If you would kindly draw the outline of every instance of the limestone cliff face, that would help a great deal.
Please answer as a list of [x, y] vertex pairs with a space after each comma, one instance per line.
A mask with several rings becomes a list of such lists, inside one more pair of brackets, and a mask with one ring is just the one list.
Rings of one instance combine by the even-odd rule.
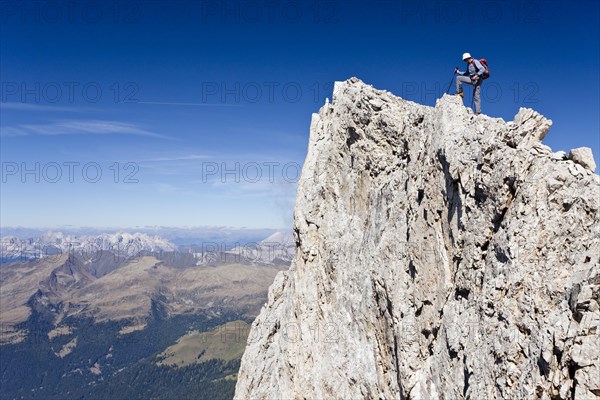
[[242, 361], [235, 399], [592, 399], [600, 397], [599, 214], [600, 177], [540, 143], [552, 123], [531, 109], [521, 109], [512, 122], [472, 114], [457, 97], [443, 96], [432, 109], [375, 89], [354, 78], [335, 86], [333, 101], [313, 116], [308, 153], [299, 185], [295, 213], [296, 257], [289, 271], [279, 273], [270, 289], [269, 298], [253, 325]]

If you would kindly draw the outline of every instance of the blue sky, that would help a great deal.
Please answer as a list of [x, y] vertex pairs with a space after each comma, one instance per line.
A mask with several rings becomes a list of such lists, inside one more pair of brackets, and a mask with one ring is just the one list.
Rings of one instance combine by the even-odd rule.
[[[600, 165], [599, 86], [599, 1], [492, 1], [470, 2], [442, 1], [295, 1], [273, 2], [159, 1], [88, 2], [2, 1], [0, 63], [2, 89], [0, 124], [3, 179], [1, 194], [1, 226], [183, 226], [216, 225], [279, 228], [290, 227], [298, 171], [305, 157], [310, 119], [331, 94], [332, 82], [356, 76], [373, 86], [430, 106], [448, 86], [454, 66], [461, 66], [460, 55], [465, 51], [489, 60], [492, 76], [484, 88], [483, 113], [512, 121], [520, 106], [534, 108], [555, 122], [544, 142], [557, 151], [588, 145]], [[22, 177], [23, 168], [36, 171]]]

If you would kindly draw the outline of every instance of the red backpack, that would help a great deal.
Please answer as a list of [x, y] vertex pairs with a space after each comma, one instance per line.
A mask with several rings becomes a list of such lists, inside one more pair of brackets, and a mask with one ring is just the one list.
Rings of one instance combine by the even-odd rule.
[[[481, 78], [484, 79], [484, 80], [489, 78], [490, 76], [489, 68], [487, 62], [488, 61], [484, 58], [480, 58], [479, 61], [485, 69], [485, 73], [481, 75]], [[475, 65], [474, 60], [471, 62], [477, 72], [478, 68]]]

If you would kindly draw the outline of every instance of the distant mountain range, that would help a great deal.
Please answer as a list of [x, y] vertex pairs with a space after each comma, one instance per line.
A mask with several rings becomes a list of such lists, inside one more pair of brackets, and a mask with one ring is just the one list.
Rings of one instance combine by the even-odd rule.
[[[229, 242], [227, 237], [190, 245], [177, 245], [162, 237], [139, 232], [121, 232], [82, 236], [51, 231], [29, 238], [1, 237], [3, 262], [0, 266], [0, 350], [3, 354], [0, 369], [0, 398], [76, 399], [117, 398], [186, 398], [195, 393], [203, 393], [204, 398], [231, 398], [249, 326], [267, 299], [267, 291], [277, 273], [288, 268], [293, 254], [294, 241], [291, 233], [274, 232], [255, 242]], [[238, 325], [244, 328], [232, 340], [231, 327]]]
[[42, 258], [59, 254], [73, 253], [90, 255], [102, 251], [110, 251], [116, 254], [133, 256], [145, 252], [155, 252], [176, 251], [178, 246], [158, 236], [150, 236], [144, 233], [134, 233], [120, 232], [110, 234], [106, 233], [94, 236], [78, 236], [65, 234], [61, 232], [48, 231], [39, 236], [25, 239], [14, 236], [3, 236], [0, 240], [2, 254], [1, 258], [6, 261]]
[[31, 260], [70, 253], [92, 256], [104, 251], [108, 251], [122, 257], [131, 257], [145, 254], [160, 255], [167, 253], [192, 253], [197, 260], [196, 264], [209, 264], [221, 259], [225, 262], [232, 260], [236, 262], [277, 263], [290, 263], [293, 252], [294, 241], [291, 232], [276, 231], [266, 238], [262, 237], [258, 240], [254, 241], [240, 235], [234, 235], [230, 232], [222, 232], [222, 236], [212, 234], [204, 240], [187, 244], [178, 245], [161, 236], [140, 232], [132, 232], [120, 231], [112, 233], [107, 233], [79, 235], [57, 231], [45, 231], [35, 236], [25, 237], [13, 235], [0, 237], [0, 262], [7, 262]]
[[276, 232], [282, 230], [265, 228], [261, 229], [218, 226], [177, 227], [159, 226], [113, 227], [86, 227], [62, 226], [61, 227], [43, 228], [9, 227], [0, 227], [0, 237], [9, 236], [24, 239], [39, 237], [49, 231], [62, 233], [66, 236], [97, 236], [103, 234], [111, 234], [116, 232], [133, 233], [142, 233], [152, 236], [158, 236], [178, 245], [188, 245], [206, 242], [222, 241], [247, 243], [260, 241]]

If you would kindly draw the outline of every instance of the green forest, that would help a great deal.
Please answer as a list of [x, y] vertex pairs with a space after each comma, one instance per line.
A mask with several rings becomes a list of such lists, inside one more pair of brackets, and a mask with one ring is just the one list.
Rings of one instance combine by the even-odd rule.
[[[237, 374], [240, 360], [226, 361], [215, 359], [178, 368], [155, 365], [156, 355], [189, 331], [206, 331], [233, 320], [244, 318], [234, 313], [226, 313], [206, 315], [181, 315], [168, 318], [158, 304], [154, 304], [152, 315], [145, 329], [124, 335], [118, 333], [130, 321], [116, 321], [96, 323], [90, 318], [70, 318], [62, 322], [72, 328], [71, 333], [49, 339], [48, 332], [53, 328], [43, 310], [36, 311], [35, 306], [30, 317], [21, 327], [30, 331], [24, 342], [0, 346], [0, 399], [42, 399], [46, 400], [91, 399], [166, 399], [232, 399], [236, 380], [231, 378]], [[77, 344], [71, 353], [61, 358], [55, 353], [76, 337]]]

